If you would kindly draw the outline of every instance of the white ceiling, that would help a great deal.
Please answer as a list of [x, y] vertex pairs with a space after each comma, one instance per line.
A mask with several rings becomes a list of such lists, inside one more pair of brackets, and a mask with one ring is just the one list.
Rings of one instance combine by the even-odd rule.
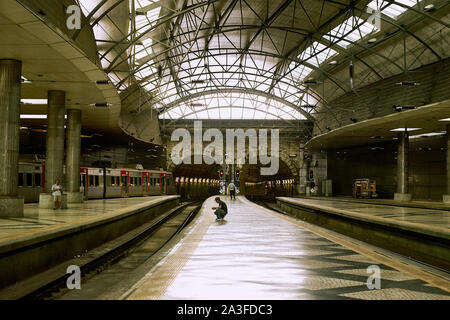
[[[11, 0], [1, 0], [0, 6], [0, 59], [16, 59], [22, 61], [22, 75], [33, 82], [29, 84], [22, 84], [22, 98], [45, 99], [49, 90], [62, 90], [66, 92], [66, 108], [74, 108], [83, 110], [82, 124], [84, 128], [114, 133], [121, 132], [117, 122], [120, 112], [120, 101], [117, 91], [113, 85], [97, 85], [95, 81], [108, 79], [105, 73], [87, 58], [83, 52], [44, 23], [15, 1]], [[22, 105], [22, 113], [37, 114], [46, 114], [46, 105]], [[98, 108], [88, 105], [106, 102], [113, 105], [108, 108]]]

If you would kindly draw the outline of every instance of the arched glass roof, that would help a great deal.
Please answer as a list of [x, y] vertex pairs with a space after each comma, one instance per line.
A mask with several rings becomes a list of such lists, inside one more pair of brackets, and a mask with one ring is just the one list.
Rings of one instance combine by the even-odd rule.
[[178, 104], [159, 115], [160, 119], [238, 119], [265, 120], [292, 120], [305, 119], [305, 116], [298, 111], [294, 105], [288, 105], [281, 99], [274, 99], [241, 91], [227, 92], [218, 91], [211, 93], [201, 95]]
[[[220, 114], [241, 117], [312, 118], [319, 105], [329, 112], [335, 112], [327, 103], [357, 88], [419, 67], [449, 57], [450, 15], [449, 0], [430, 1], [426, 0], [344, 0], [340, 1], [318, 0], [284, 0], [280, 1], [254, 0], [78, 0], [89, 23], [93, 28], [102, 65], [120, 92], [134, 86], [137, 92], [143, 88], [151, 95], [150, 105], [161, 115], [169, 118], [182, 117], [203, 117]], [[221, 92], [233, 99], [239, 90], [250, 96], [243, 105], [215, 104]], [[260, 95], [270, 102], [257, 106], [278, 112], [251, 112]], [[203, 104], [207, 110], [187, 110], [199, 100], [201, 95], [205, 95]], [[354, 66], [351, 80], [348, 72], [350, 63]], [[224, 107], [227, 111], [215, 113], [211, 110]], [[291, 108], [296, 111], [286, 115], [285, 108]]]

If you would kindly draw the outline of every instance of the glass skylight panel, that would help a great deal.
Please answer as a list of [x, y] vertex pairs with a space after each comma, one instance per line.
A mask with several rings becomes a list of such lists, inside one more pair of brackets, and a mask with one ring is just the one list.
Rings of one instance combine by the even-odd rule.
[[144, 0], [134, 0], [135, 4], [135, 8], [143, 8], [157, 2], [159, 2], [160, 1]]
[[235, 92], [227, 93], [220, 93], [216, 92], [205, 95], [201, 97], [192, 99], [188, 102], [178, 105], [166, 112], [159, 115], [159, 119], [170, 118], [174, 119], [185, 118], [193, 119], [200, 118], [205, 118], [206, 113], [209, 115], [208, 119], [301, 119], [305, 119], [294, 108], [279, 101], [252, 94]]
[[293, 79], [293, 80], [297, 81], [302, 80], [309, 74], [313, 71], [312, 69], [303, 65], [300, 65], [295, 68], [295, 65], [298, 64], [294, 61], [289, 65], [289, 69], [293, 69], [290, 73]]
[[301, 60], [304, 60], [313, 65], [318, 66], [324, 62], [326, 60], [337, 53], [336, 51], [331, 48], [327, 48], [325, 45], [320, 43], [316, 41], [310, 46], [306, 48], [303, 52], [299, 54], [298, 58]]
[[157, 20], [159, 18], [161, 7], [157, 7], [157, 8], [150, 10], [147, 12], [146, 16], [148, 19], [148, 20], [152, 22]]
[[[381, 10], [382, 13], [394, 19], [395, 19], [403, 13], [408, 10], [408, 8], [400, 6], [396, 4], [390, 3], [389, 1], [379, 0], [374, 0], [368, 4], [368, 7], [375, 10]], [[421, 1], [413, 0], [396, 0], [396, 1], [409, 7], [412, 7], [416, 5], [416, 4]]]
[[359, 40], [371, 33], [377, 30], [375, 26], [368, 22], [361, 19], [360, 17], [352, 16], [326, 34], [324, 38], [345, 48], [350, 44]]

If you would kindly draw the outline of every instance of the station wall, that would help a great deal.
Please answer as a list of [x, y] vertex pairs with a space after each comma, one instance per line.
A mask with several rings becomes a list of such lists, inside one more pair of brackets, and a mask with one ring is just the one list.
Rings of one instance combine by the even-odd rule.
[[[417, 107], [445, 100], [450, 99], [450, 59], [446, 59], [439, 62], [386, 79], [379, 81], [375, 83], [356, 90], [356, 92], [347, 93], [334, 100], [329, 102], [329, 109], [324, 108], [319, 111], [316, 118], [313, 134], [316, 135], [327, 132], [326, 127], [333, 129], [353, 123], [349, 118], [353, 118], [359, 121], [383, 116], [397, 112], [393, 108], [394, 105], [413, 105]], [[402, 81], [415, 81], [421, 85], [411, 87], [403, 87], [397, 84]]]
[[[396, 174], [397, 163], [396, 156], [397, 148], [395, 142], [335, 150], [329, 150], [327, 154], [328, 159], [327, 178], [333, 180], [333, 194], [351, 196], [353, 180], [357, 178], [369, 178], [377, 181], [377, 192], [381, 198], [392, 198], [396, 188], [397, 179]], [[410, 139], [409, 166], [409, 191], [414, 199], [433, 200], [442, 200], [442, 196], [445, 192], [446, 181], [445, 136], [415, 139]]]

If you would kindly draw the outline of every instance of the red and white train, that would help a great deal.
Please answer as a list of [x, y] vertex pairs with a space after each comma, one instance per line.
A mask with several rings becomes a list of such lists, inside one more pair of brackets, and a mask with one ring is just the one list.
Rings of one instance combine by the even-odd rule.
[[[154, 170], [120, 169], [106, 168], [80, 167], [80, 190], [84, 195], [85, 199], [94, 199], [124, 197], [144, 196], [170, 194], [175, 194], [176, 190], [172, 172]], [[19, 163], [18, 194], [24, 197], [24, 202], [39, 202], [39, 193], [44, 192], [46, 182], [45, 175], [45, 164], [24, 163]]]

